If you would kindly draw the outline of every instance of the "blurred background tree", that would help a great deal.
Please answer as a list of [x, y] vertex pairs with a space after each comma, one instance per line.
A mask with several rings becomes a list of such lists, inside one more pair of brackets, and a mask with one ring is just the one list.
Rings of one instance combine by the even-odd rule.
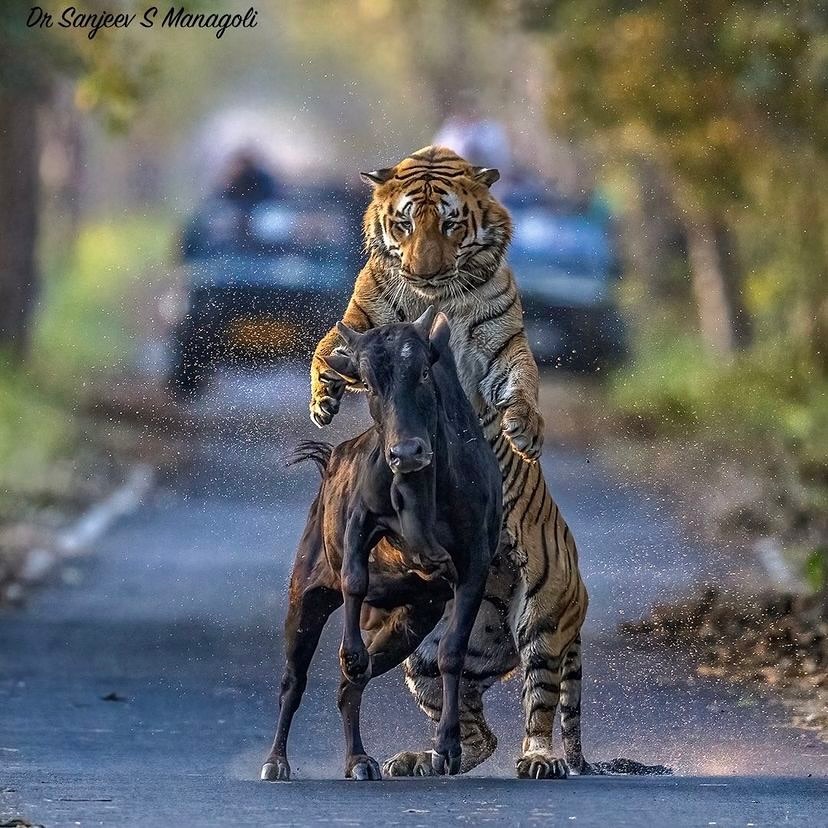
[[[123, 128], [130, 119], [141, 90], [145, 88], [152, 65], [135, 37], [120, 33], [116, 37], [104, 29], [92, 40], [83, 29], [51, 29], [26, 26], [32, 5], [24, 0], [8, 0], [0, 6], [0, 191], [4, 194], [0, 201], [0, 347], [18, 361], [26, 355], [30, 341], [31, 317], [40, 286], [37, 247], [41, 208], [40, 187], [44, 131], [61, 134], [68, 184], [78, 186], [80, 160], [76, 118], [72, 117], [72, 108], [80, 112], [103, 110], [110, 127]], [[65, 201], [66, 212], [74, 224], [80, 193], [71, 191]], [[106, 10], [106, 3], [91, 2], [84, 9], [93, 12]]]
[[[555, 73], [550, 91], [552, 118], [625, 178], [646, 212], [648, 190], [661, 189], [681, 224], [701, 333], [709, 347], [725, 355], [746, 342], [749, 318], [757, 325], [760, 337], [781, 337], [806, 362], [824, 373], [828, 367], [828, 221], [826, 193], [826, 102], [828, 98], [828, 7], [820, 0], [775, 4], [721, 0], [672, 0], [634, 3], [580, 0], [544, 5], [548, 13], [539, 16], [553, 53]], [[645, 234], [661, 217], [645, 214]], [[663, 252], [653, 256], [663, 266]]]

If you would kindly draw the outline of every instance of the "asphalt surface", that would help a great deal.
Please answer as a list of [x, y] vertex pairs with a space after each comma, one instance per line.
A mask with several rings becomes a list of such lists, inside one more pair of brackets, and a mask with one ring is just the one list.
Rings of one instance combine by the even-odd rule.
[[[122, 520], [52, 586], [37, 593], [25, 608], [0, 615], [0, 824], [14, 816], [42, 825], [217, 826], [335, 824], [385, 824], [718, 825], [828, 825], [828, 751], [814, 736], [788, 727], [782, 708], [724, 684], [696, 678], [682, 654], [631, 650], [616, 632], [618, 621], [640, 617], [654, 600], [689, 591], [698, 581], [717, 579], [733, 560], [689, 536], [668, 498], [620, 481], [589, 449], [549, 444], [543, 458], [550, 485], [575, 532], [592, 603], [585, 638], [584, 742], [587, 759], [604, 760], [622, 756], [674, 767], [674, 777], [598, 777], [546, 782], [512, 779], [520, 738], [519, 681], [513, 678], [488, 693], [487, 713], [501, 744], [492, 758], [466, 778], [345, 782], [341, 778], [342, 738], [336, 707], [338, 616], [334, 616], [312, 668], [309, 687], [291, 734], [290, 756], [296, 782], [271, 784], [256, 781], [275, 726], [286, 579], [317, 479], [313, 468], [285, 470], [280, 457], [295, 441], [314, 432], [305, 423], [305, 389], [302, 374], [275, 371], [258, 377], [225, 376], [195, 415], [224, 425], [202, 437], [177, 474], [161, 482], [138, 511]], [[379, 761], [401, 749], [428, 746], [429, 729], [395, 672], [370, 685], [362, 719], [366, 746]], [[362, 404], [351, 399], [333, 436], [355, 433]]]

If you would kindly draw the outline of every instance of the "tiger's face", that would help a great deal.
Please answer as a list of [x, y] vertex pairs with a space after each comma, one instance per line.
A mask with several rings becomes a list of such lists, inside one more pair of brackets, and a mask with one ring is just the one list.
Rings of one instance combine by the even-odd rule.
[[373, 199], [365, 215], [365, 236], [369, 250], [383, 259], [415, 291], [428, 299], [455, 297], [478, 286], [491, 277], [500, 265], [511, 235], [511, 223], [507, 212], [491, 194], [488, 188], [500, 177], [497, 170], [473, 166], [450, 150], [439, 147], [426, 147], [392, 167], [360, 175], [374, 187]]

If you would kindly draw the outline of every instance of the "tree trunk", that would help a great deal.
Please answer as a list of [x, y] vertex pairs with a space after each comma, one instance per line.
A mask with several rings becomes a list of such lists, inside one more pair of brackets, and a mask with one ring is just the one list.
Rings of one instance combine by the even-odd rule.
[[37, 294], [38, 274], [36, 260], [39, 196], [37, 105], [31, 94], [0, 89], [0, 349], [6, 350], [14, 359], [21, 359], [26, 355], [29, 342], [29, 323]]
[[635, 168], [638, 196], [622, 214], [624, 251], [629, 270], [636, 274], [643, 283], [648, 294], [661, 303], [678, 300], [685, 302], [689, 297], [685, 279], [681, 278], [686, 258], [686, 242], [669, 189], [665, 186], [663, 174], [658, 166], [648, 157], [636, 158]]
[[736, 315], [731, 297], [731, 287], [728, 283], [728, 276], [721, 243], [722, 236], [716, 222], [706, 219], [690, 220], [686, 223], [687, 245], [693, 292], [696, 300], [702, 337], [708, 346], [714, 351], [725, 356], [731, 355], [737, 347]]

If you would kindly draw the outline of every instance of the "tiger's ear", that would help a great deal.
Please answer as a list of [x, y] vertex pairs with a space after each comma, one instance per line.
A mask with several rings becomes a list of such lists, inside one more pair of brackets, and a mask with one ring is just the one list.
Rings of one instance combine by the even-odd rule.
[[473, 179], [489, 187], [500, 179], [500, 174], [498, 170], [494, 168], [478, 167], [473, 167]]
[[388, 181], [392, 176], [394, 172], [394, 168], [384, 168], [373, 171], [367, 172], [360, 172], [360, 176], [363, 181], [375, 188]]
[[340, 352], [336, 352], [326, 356], [320, 357], [330, 371], [335, 375], [342, 379], [347, 385], [361, 385], [361, 380], [355, 362], [349, 354]]

